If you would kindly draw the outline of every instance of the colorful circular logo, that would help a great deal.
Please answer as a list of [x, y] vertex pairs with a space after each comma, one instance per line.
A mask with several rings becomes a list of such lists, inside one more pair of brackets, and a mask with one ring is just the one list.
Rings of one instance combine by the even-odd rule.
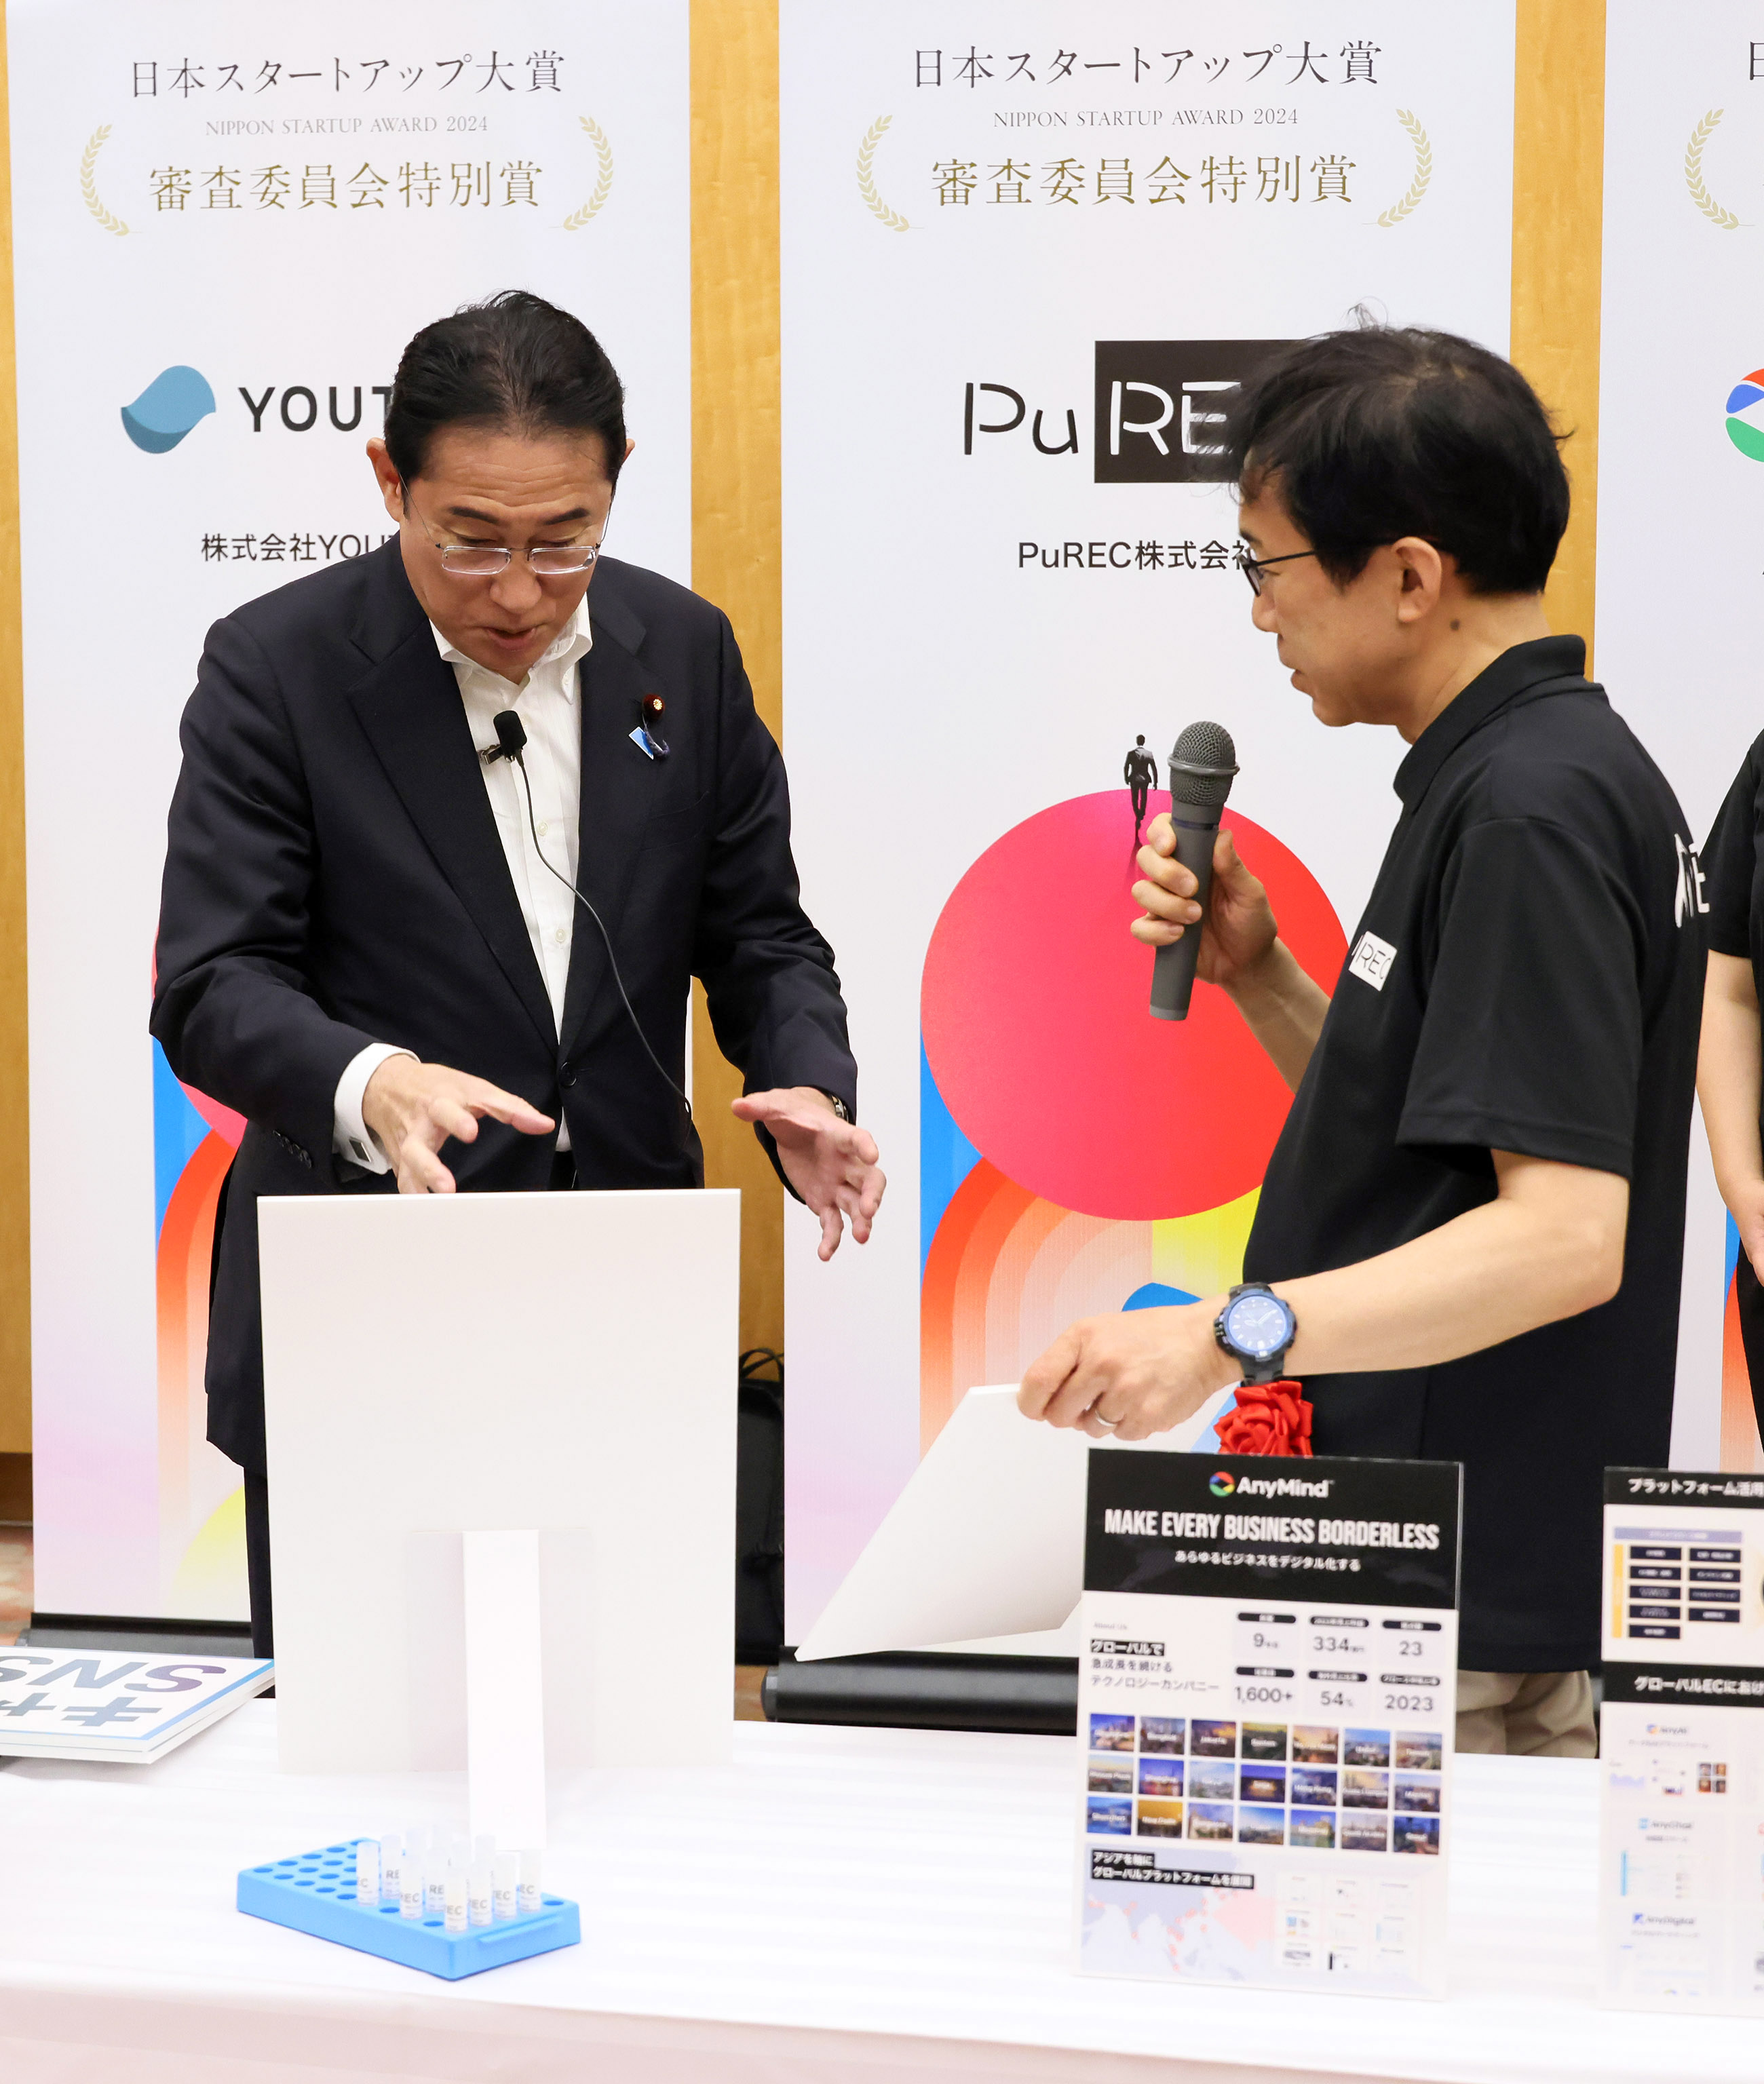
[[1236, 1480], [1231, 1473], [1221, 1471], [1215, 1474], [1210, 1480], [1209, 1489], [1214, 1495], [1223, 1497], [1231, 1496], [1236, 1490]]
[[1726, 431], [1733, 445], [1750, 460], [1764, 461], [1764, 368], [1750, 373], [1733, 388], [1726, 402]]

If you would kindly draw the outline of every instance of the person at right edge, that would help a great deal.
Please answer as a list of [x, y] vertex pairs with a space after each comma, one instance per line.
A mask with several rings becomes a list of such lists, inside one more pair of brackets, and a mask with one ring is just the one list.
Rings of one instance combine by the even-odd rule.
[[1709, 949], [1698, 1073], [1698, 1091], [1718, 1185], [1740, 1237], [1734, 1277], [1737, 1313], [1755, 1414], [1764, 1430], [1764, 1070], [1758, 981], [1764, 956], [1764, 735], [1753, 743], [1701, 850]]
[[[1303, 1379], [1318, 1455], [1457, 1460], [1465, 1473], [1457, 1747], [1583, 1757], [1594, 1754], [1604, 1468], [1666, 1463], [1674, 1379], [1689, 1133], [1705, 953], [1684, 820], [1668, 783], [1584, 670], [1583, 641], [1550, 633], [1540, 598], [1568, 517], [1568, 484], [1547, 414], [1523, 378], [1499, 357], [1448, 334], [1367, 327], [1295, 345], [1248, 385], [1228, 436], [1257, 628], [1276, 635], [1280, 659], [1322, 723], [1387, 726], [1409, 747], [1393, 779], [1401, 811], [1333, 996], [1308, 976], [1281, 939], [1265, 892], [1221, 832], [1197, 974], [1228, 995], [1295, 1094], [1264, 1183], [1245, 1263], [1263, 1336], [1234, 1341], [1227, 1298], [1090, 1319], [1071, 1328], [1025, 1375], [1020, 1400], [1031, 1416], [1132, 1440], [1169, 1428], [1246, 1371]], [[1139, 938], [1165, 946], [1201, 917], [1163, 817], [1140, 854]]]

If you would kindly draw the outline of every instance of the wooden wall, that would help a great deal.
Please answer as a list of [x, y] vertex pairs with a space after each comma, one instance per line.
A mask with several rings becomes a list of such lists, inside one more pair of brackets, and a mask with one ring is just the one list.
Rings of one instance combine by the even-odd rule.
[[28, 1125], [21, 619], [17, 475], [17, 420], [11, 227], [11, 172], [4, 41], [0, 39], [0, 1455], [28, 1453], [31, 1442]]

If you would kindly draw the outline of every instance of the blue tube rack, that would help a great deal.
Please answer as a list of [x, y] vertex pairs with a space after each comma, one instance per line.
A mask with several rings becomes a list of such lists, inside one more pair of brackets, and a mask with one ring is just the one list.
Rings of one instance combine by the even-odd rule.
[[355, 1901], [355, 1847], [371, 1840], [355, 1840], [240, 1871], [235, 1904], [239, 1911], [452, 1980], [580, 1942], [579, 1912], [575, 1902], [547, 1894], [541, 1896], [542, 1909], [449, 1935], [439, 1915], [407, 1920], [395, 1903], [364, 1905]]

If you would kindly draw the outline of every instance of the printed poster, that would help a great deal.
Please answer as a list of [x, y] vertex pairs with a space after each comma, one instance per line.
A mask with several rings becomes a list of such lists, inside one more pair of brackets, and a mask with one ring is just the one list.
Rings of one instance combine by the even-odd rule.
[[600, 335], [625, 382], [637, 453], [621, 478], [611, 540], [621, 557], [689, 578], [689, 171], [686, 6], [680, 0], [629, 7], [511, 2], [493, 17], [452, 0], [363, 9], [317, 0], [293, 13], [175, 0], [147, 9], [112, 0], [18, 0], [8, 9], [23, 544], [31, 1059], [36, 1607], [49, 1612], [238, 1619], [247, 1612], [240, 1472], [206, 1445], [202, 1377], [214, 1206], [243, 1123], [211, 1097], [181, 1087], [146, 1031], [166, 811], [178, 768], [177, 726], [208, 625], [248, 598], [380, 544], [391, 530], [363, 450], [380, 421], [399, 352], [421, 324], [504, 287], [528, 287], [571, 309]]
[[[1135, 820], [1127, 767], [1149, 748], [1156, 812], [1177, 734], [1200, 718], [1230, 731], [1240, 765], [1227, 819], [1304, 967], [1332, 986], [1399, 807], [1389, 786], [1403, 748], [1391, 733], [1323, 730], [1256, 631], [1215, 453], [1219, 413], [1259, 360], [1283, 343], [1372, 314], [1461, 332], [1504, 353], [1510, 316], [1513, 9], [1418, 10], [1380, 0], [1155, 10], [1130, 0], [785, 2], [781, 8], [785, 705], [799, 866], [850, 1001], [863, 1119], [880, 1142], [890, 1197], [870, 1246], [821, 1268], [787, 1226], [789, 1632], [799, 1641], [965, 1390], [1011, 1380], [1074, 1318], [1213, 1294], [1236, 1279], [1262, 1174], [1289, 1096], [1232, 1010], [1204, 985], [1185, 1024], [1148, 1018], [1151, 955], [1128, 938]], [[1170, 1444], [1210, 1442], [1211, 1406]]]

